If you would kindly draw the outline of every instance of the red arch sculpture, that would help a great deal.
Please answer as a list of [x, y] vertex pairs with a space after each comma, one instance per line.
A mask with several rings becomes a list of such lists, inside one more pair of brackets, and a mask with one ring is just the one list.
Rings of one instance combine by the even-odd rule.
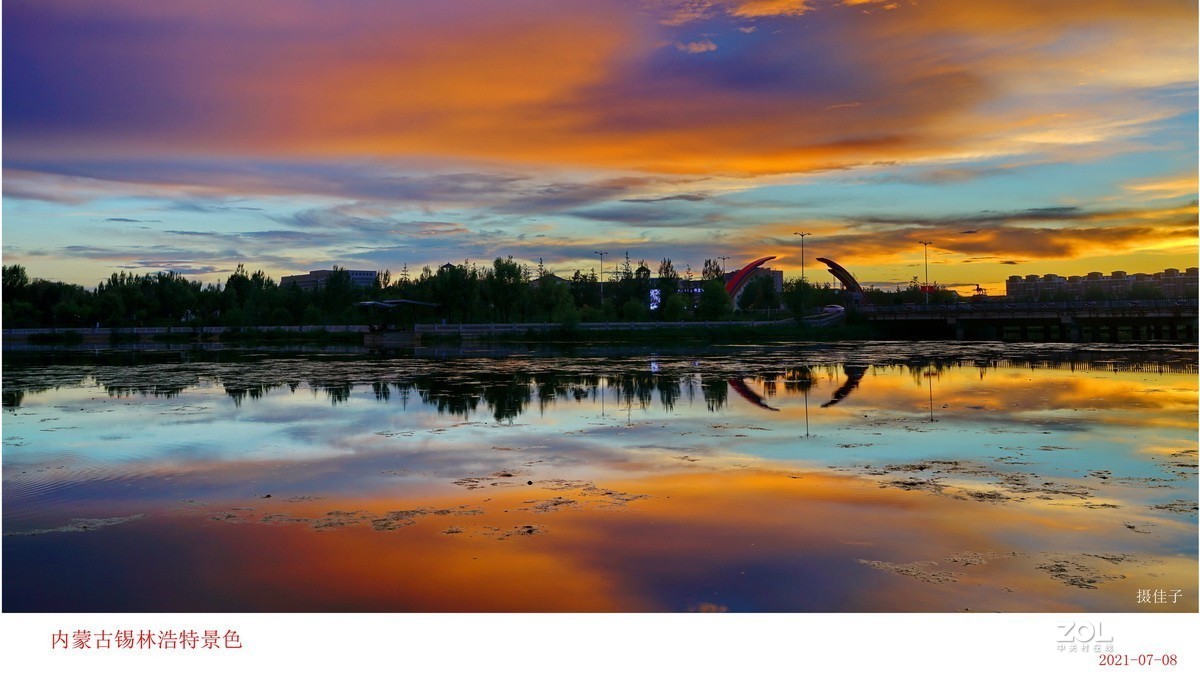
[[829, 272], [834, 276], [842, 283], [844, 288], [858, 301], [863, 304], [871, 304], [865, 293], [860, 285], [848, 271], [837, 263], [827, 258], [816, 258], [816, 260], [825, 264], [829, 267]]
[[754, 271], [756, 269], [768, 261], [776, 258], [776, 256], [769, 256], [757, 260], [747, 265], [734, 274], [727, 283], [725, 289], [731, 299], [735, 297], [748, 280]]

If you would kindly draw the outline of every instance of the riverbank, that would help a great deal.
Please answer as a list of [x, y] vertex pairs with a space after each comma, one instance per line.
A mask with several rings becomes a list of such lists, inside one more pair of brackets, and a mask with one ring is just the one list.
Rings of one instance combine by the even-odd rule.
[[364, 344], [375, 347], [430, 345], [542, 343], [575, 344], [599, 342], [608, 343], [656, 344], [679, 342], [700, 343], [739, 341], [800, 340], [863, 340], [878, 337], [877, 332], [864, 323], [839, 326], [805, 326], [789, 321], [676, 322], [619, 322], [584, 324], [422, 324], [409, 331], [378, 332], [365, 325], [311, 326], [272, 326], [241, 328], [213, 327], [175, 327], [27, 329], [8, 329], [3, 332], [4, 345], [90, 346], [161, 343], [172, 344]]

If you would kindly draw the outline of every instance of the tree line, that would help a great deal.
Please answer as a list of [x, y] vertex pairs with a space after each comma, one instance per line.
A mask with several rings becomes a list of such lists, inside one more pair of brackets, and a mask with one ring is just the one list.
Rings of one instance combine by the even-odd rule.
[[356, 302], [399, 298], [437, 305], [414, 308], [413, 320], [473, 323], [502, 322], [551, 322], [569, 325], [584, 321], [648, 321], [721, 320], [784, 308], [797, 316], [838, 300], [841, 291], [792, 279], [785, 281], [781, 293], [768, 275], [758, 275], [748, 282], [735, 307], [725, 290], [724, 274], [717, 260], [707, 260], [698, 275], [687, 265], [681, 272], [668, 257], [659, 262], [655, 276], [645, 260], [634, 263], [627, 253], [602, 286], [594, 270], [577, 270], [567, 279], [549, 273], [540, 260], [535, 267], [498, 257], [488, 267], [467, 261], [409, 274], [407, 268], [395, 279], [390, 271], [380, 272], [370, 287], [355, 285], [346, 270], [338, 268], [315, 289], [303, 289], [293, 284], [281, 285], [261, 270], [250, 273], [242, 264], [222, 283], [204, 284], [171, 271], [141, 275], [117, 271], [91, 290], [79, 285], [30, 277], [22, 265], [3, 266], [3, 323], [8, 328], [57, 328], [159, 326], [212, 326], [329, 325], [371, 323], [371, 318]]

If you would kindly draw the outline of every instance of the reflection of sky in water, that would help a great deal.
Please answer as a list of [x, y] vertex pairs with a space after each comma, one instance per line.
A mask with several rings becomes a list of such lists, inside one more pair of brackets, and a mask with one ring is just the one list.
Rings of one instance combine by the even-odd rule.
[[[858, 556], [872, 560], [923, 560], [910, 548], [1013, 547], [1024, 556], [1019, 563], [992, 561], [989, 574], [1012, 577], [986, 603], [1002, 610], [1113, 607], [1112, 594], [1130, 582], [1106, 579], [1108, 592], [1080, 600], [1051, 581], [1053, 604], [1008, 595], [1030, 585], [1031, 559], [1068, 532], [1089, 532], [1102, 551], [1118, 543], [1136, 555], [1181, 555], [1194, 574], [1197, 382], [1191, 373], [960, 362], [770, 367], [770, 359], [559, 359], [528, 369], [530, 363], [353, 361], [314, 365], [305, 359], [263, 359], [249, 364], [155, 364], [153, 367], [6, 370], [6, 384], [27, 383], [18, 400], [6, 389], [4, 410], [4, 528], [7, 533], [58, 528], [72, 519], [149, 514], [151, 520], [110, 525], [101, 532], [8, 538], [7, 549], [48, 546], [44, 540], [69, 539], [62, 550], [120, 538], [165, 514], [210, 515], [189, 505], [269, 504], [310, 523], [332, 510], [386, 513], [400, 503], [482, 506], [484, 514], [461, 518], [469, 531], [486, 532], [559, 481], [617, 485], [657, 497], [594, 510], [584, 483], [571, 483], [573, 505], [549, 515], [558, 538], [527, 538], [544, 556], [595, 566], [589, 557], [618, 527], [609, 574], [631, 579], [651, 559], [676, 572], [682, 558], [704, 554], [679, 537], [700, 537], [711, 558], [695, 571], [634, 592], [575, 590], [577, 603], [530, 602], [529, 608], [702, 609], [708, 601], [696, 587], [710, 585], [734, 609], [937, 609], [928, 580], [884, 603], [914, 570], [887, 573], [875, 601], [857, 598], [848, 578], [858, 585], [880, 579], [869, 565], [844, 566]], [[358, 525], [314, 541], [298, 526], [261, 535], [311, 554], [389, 556], [382, 535]], [[752, 584], [736, 594], [742, 572], [729, 546], [760, 545], [749, 563], [756, 575], [797, 584], [788, 574], [843, 576], [842, 587], [801, 584], [803, 599]], [[492, 598], [446, 599], [442, 604], [392, 597], [393, 607], [516, 609]], [[417, 557], [445, 565], [446, 536], [413, 526], [429, 549]], [[517, 554], [514, 541], [462, 544], [474, 553], [499, 561]], [[783, 514], [803, 524], [799, 541], [765, 525]], [[790, 490], [805, 485], [843, 486], [798, 503]], [[244, 536], [203, 528], [194, 534], [232, 547]], [[862, 536], [838, 535], [819, 523], [856, 520]], [[989, 520], [980, 543], [956, 519]], [[898, 518], [899, 541], [875, 521]], [[934, 531], [922, 531], [920, 518], [944, 521]], [[551, 574], [526, 560], [520, 567], [530, 574]], [[1088, 550], [1085, 539], [1068, 546], [1073, 556]], [[651, 542], [666, 536], [674, 543], [665, 552]], [[294, 583], [306, 583], [311, 570], [295, 570]], [[955, 574], [971, 576], [980, 570], [965, 564]], [[825, 546], [823, 557], [795, 552]]]
[[[96, 471], [112, 479], [131, 474], [205, 471], [224, 464], [346, 464], [348, 468], [383, 462], [394, 468], [448, 475], [499, 466], [514, 457], [536, 456], [554, 465], [586, 472], [647, 467], [675, 452], [700, 457], [767, 459], [813, 466], [906, 462], [934, 459], [1012, 460], [1050, 475], [1066, 476], [1102, 467], [1122, 476], [1162, 476], [1162, 457], [1151, 450], [1194, 448], [1195, 385], [1192, 375], [1003, 369], [983, 371], [953, 368], [938, 372], [881, 366], [867, 371], [856, 389], [835, 405], [822, 408], [847, 377], [837, 368], [817, 369], [807, 393], [794, 383], [745, 378], [745, 386], [778, 410], [767, 410], [736, 394], [726, 380], [690, 374], [655, 377], [639, 392], [612, 379], [573, 383], [566, 377], [539, 402], [537, 377], [512, 385], [523, 411], [500, 421], [478, 391], [419, 390], [413, 385], [352, 386], [330, 393], [304, 386], [274, 388], [236, 402], [218, 383], [197, 384], [169, 398], [135, 394], [109, 396], [96, 385], [27, 394], [19, 408], [6, 410], [6, 480], [15, 480], [31, 467], [54, 464]], [[355, 483], [353, 475], [329, 476], [328, 490]], [[658, 385], [679, 389], [667, 408]], [[805, 392], [810, 436], [805, 437]], [[934, 423], [930, 422], [930, 382]]]

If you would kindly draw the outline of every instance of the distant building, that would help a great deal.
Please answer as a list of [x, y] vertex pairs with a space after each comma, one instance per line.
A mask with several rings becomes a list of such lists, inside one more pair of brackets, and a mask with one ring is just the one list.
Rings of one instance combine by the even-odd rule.
[[550, 273], [540, 278], [532, 279], [529, 283], [530, 287], [537, 288], [544, 284], [551, 285], [558, 285], [571, 284], [570, 280], [558, 276], [552, 273]]
[[[314, 270], [305, 274], [284, 276], [280, 279], [280, 286], [296, 285], [303, 290], [316, 290], [323, 286], [334, 273], [334, 270]], [[348, 274], [353, 285], [361, 287], [370, 287], [374, 285], [378, 274], [376, 271], [354, 270], [343, 270]]]
[[1063, 277], [1055, 274], [1018, 276], [1010, 276], [1006, 283], [1006, 295], [1011, 299], [1026, 300], [1082, 299], [1091, 292], [1097, 292], [1107, 298], [1120, 299], [1127, 297], [1134, 288], [1156, 289], [1166, 298], [1195, 298], [1200, 292], [1200, 269], [1191, 267], [1182, 272], [1175, 268], [1168, 268], [1162, 272], [1129, 274], [1124, 271], [1115, 271], [1107, 276], [1100, 272], [1091, 272], [1084, 276]]

